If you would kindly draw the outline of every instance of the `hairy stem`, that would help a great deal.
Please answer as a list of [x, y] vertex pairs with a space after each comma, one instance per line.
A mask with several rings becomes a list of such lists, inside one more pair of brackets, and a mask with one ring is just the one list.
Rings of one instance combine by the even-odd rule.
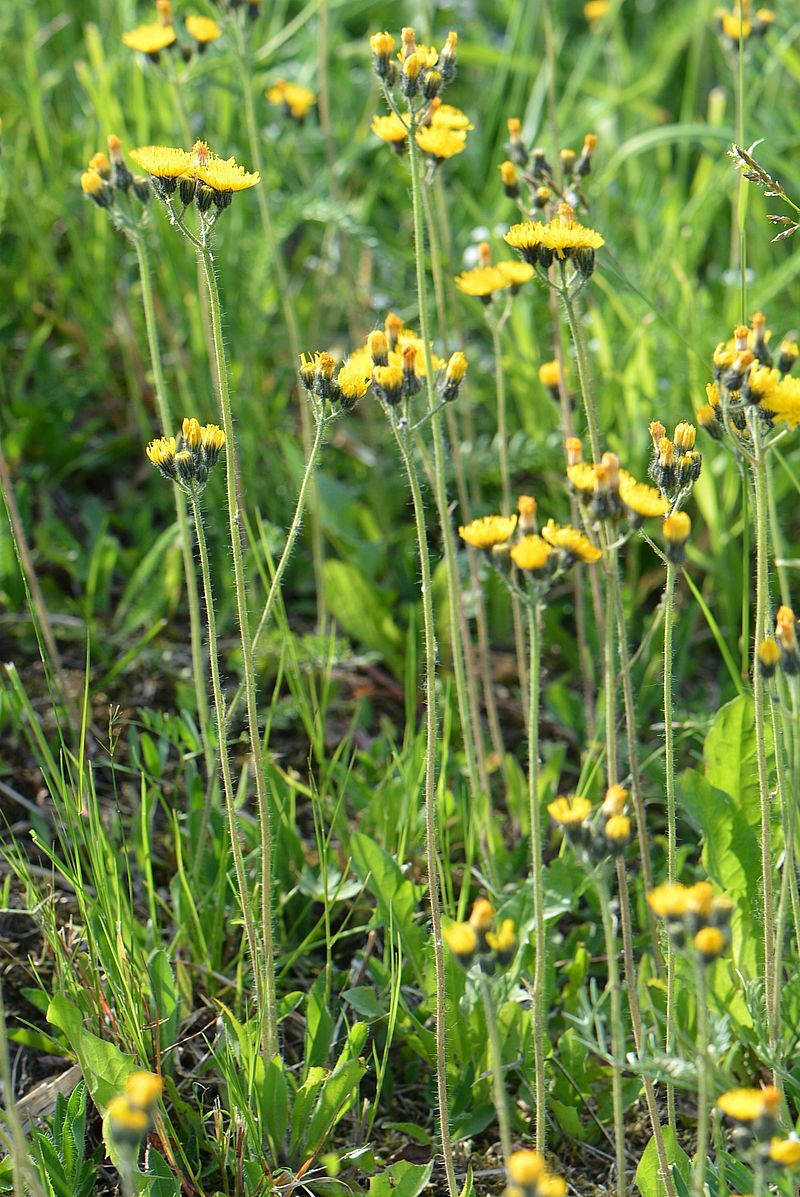
[[504, 1162], [507, 1163], [512, 1149], [511, 1133], [506, 1093], [503, 1076], [502, 1057], [502, 1044], [490, 987], [486, 977], [482, 975], [480, 979], [480, 986], [484, 1007], [491, 1057], [493, 1100], [497, 1116]]
[[[668, 561], [666, 565], [666, 575], [664, 609], [663, 671], [663, 689], [667, 839], [667, 882], [672, 885], [676, 883], [676, 817], [672, 672], [673, 668], [673, 637], [676, 566]], [[674, 1049], [676, 1028], [675, 1017], [675, 954], [672, 942], [668, 936], [666, 944], [667, 985], [665, 1050], [668, 1056]], [[667, 1083], [667, 1099], [669, 1124], [674, 1133], [676, 1127], [674, 1085]]]
[[544, 1059], [545, 1020], [546, 941], [544, 917], [543, 872], [541, 817], [539, 802], [539, 739], [538, 735], [540, 706], [542, 611], [540, 601], [532, 601], [527, 605], [529, 653], [528, 752], [528, 785], [533, 912], [535, 929], [535, 965], [533, 987], [534, 1088], [535, 1096], [535, 1147], [540, 1152], [544, 1152], [546, 1139], [546, 1093]]
[[626, 1164], [624, 1110], [622, 1079], [622, 1064], [624, 1057], [625, 1038], [622, 1020], [621, 993], [618, 959], [618, 947], [610, 905], [610, 897], [605, 878], [599, 873], [596, 878], [596, 886], [601, 912], [607, 958], [608, 984], [611, 1012], [612, 1056], [612, 1096], [616, 1168], [616, 1197], [625, 1197], [626, 1187]]

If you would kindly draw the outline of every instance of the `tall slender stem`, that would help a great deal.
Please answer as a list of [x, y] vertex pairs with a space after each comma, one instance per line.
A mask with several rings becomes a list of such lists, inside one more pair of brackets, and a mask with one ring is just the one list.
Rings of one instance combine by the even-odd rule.
[[[667, 880], [671, 885], [676, 883], [676, 817], [672, 675], [673, 659], [674, 594], [675, 588], [676, 566], [667, 560], [664, 606], [663, 677], [663, 696], [665, 751], [665, 772], [667, 839]], [[675, 951], [669, 936], [666, 945], [667, 981], [666, 1030], [665, 1049], [668, 1055], [674, 1050], [675, 1038]], [[674, 1133], [676, 1127], [675, 1100], [674, 1085], [667, 1083], [667, 1100], [669, 1124]]]
[[[299, 324], [296, 311], [292, 302], [290, 282], [272, 219], [265, 181], [256, 190], [262, 229], [266, 244], [267, 256], [274, 273], [293, 363], [297, 367], [302, 349]], [[237, 23], [237, 50], [242, 69], [242, 86], [247, 134], [252, 168], [263, 173], [263, 161], [254, 105], [252, 73], [247, 43], [241, 25]], [[312, 481], [310, 496], [310, 521], [312, 556], [317, 608], [317, 621], [320, 628], [324, 627], [325, 611], [323, 565], [324, 547], [316, 483]], [[309, 457], [313, 440], [308, 409], [304, 397], [299, 395], [301, 430], [305, 458]]]
[[612, 1054], [612, 1097], [616, 1167], [616, 1197], [625, 1197], [626, 1187], [626, 1164], [624, 1110], [622, 1079], [622, 1062], [624, 1058], [625, 1035], [622, 1020], [621, 993], [618, 959], [618, 946], [610, 906], [610, 897], [605, 878], [598, 873], [596, 880], [596, 887], [601, 913], [607, 958], [608, 984], [611, 1012]]
[[506, 1164], [511, 1154], [512, 1144], [506, 1092], [503, 1078], [502, 1057], [502, 1044], [489, 983], [484, 975], [480, 976], [480, 986], [484, 1007], [490, 1049], [493, 1095], [493, 1099], [499, 1127], [502, 1153]]
[[263, 999], [257, 933], [248, 894], [244, 862], [236, 817], [235, 796], [227, 739], [227, 723], [224, 694], [221, 686], [214, 600], [205, 532], [199, 499], [195, 494], [191, 501], [199, 554], [204, 595], [209, 646], [209, 655], [217, 732], [219, 760], [223, 783], [223, 791], [239, 899], [251, 961], [259, 1005]]
[[606, 525], [601, 525], [601, 538], [604, 548], [605, 587], [604, 604], [603, 651], [605, 714], [606, 770], [608, 786], [618, 783], [617, 741], [616, 730], [616, 663], [615, 644], [617, 620], [616, 606], [614, 594], [614, 578], [617, 573], [617, 563], [616, 550], [610, 547], [610, 536]]
[[597, 411], [590, 384], [588, 361], [583, 334], [577, 314], [575, 302], [566, 279], [566, 272], [562, 263], [561, 268], [561, 287], [560, 292], [564, 306], [571, 337], [575, 347], [579, 384], [582, 395], [592, 456], [595, 462], [600, 461], [600, 438]]
[[696, 999], [697, 1019], [696, 1053], [697, 1069], [697, 1094], [698, 1110], [696, 1152], [692, 1176], [692, 1189], [695, 1197], [704, 1197], [709, 1135], [709, 1070], [708, 1017], [705, 964], [699, 952], [695, 952]]
[[[416, 143], [416, 128], [413, 123], [408, 136], [417, 294], [420, 330], [425, 368], [425, 385], [433, 446], [434, 465], [433, 476], [434, 490], [445, 555], [454, 672], [459, 713], [471, 787], [475, 798], [487, 788], [480, 777], [470, 726], [468, 686], [464, 661], [463, 615], [453, 532], [448, 509], [444, 442], [434, 381], [427, 289], [425, 274], [425, 249], [420, 150]], [[491, 842], [486, 847], [491, 855]]]
[[535, 1147], [540, 1152], [544, 1152], [546, 1139], [546, 1091], [544, 1061], [544, 1042], [546, 1031], [545, 989], [546, 971], [546, 942], [544, 917], [543, 870], [541, 819], [539, 800], [539, 739], [538, 734], [540, 706], [542, 610], [539, 600], [531, 600], [527, 606], [529, 651], [528, 754], [528, 786], [532, 885], [535, 934], [535, 963], [532, 1000], [534, 1060], [535, 1125]]
[[271, 1057], [278, 1053], [277, 1020], [277, 1004], [275, 990], [272, 901], [272, 848], [269, 803], [258, 720], [253, 646], [250, 631], [236, 483], [237, 471], [236, 447], [222, 327], [221, 308], [211, 249], [208, 240], [208, 225], [204, 222], [202, 228], [202, 244], [199, 250], [204, 270], [209, 301], [214, 348], [217, 392], [220, 412], [225, 438], [227, 500], [239, 629], [241, 641], [248, 724], [255, 778], [261, 840], [261, 915], [263, 942], [263, 991], [265, 1007], [262, 1011], [264, 1051]]
[[[203, 656], [200, 608], [190, 529], [188, 521], [186, 500], [181, 490], [175, 486], [175, 503], [183, 563], [189, 616], [191, 649], [195, 698], [208, 776], [214, 771], [214, 758], [208, 735], [209, 715], [205, 670]], [[163, 369], [155, 310], [149, 256], [144, 233], [138, 230], [132, 236], [137, 256], [146, 330], [157, 405], [163, 435], [169, 438], [175, 431], [173, 416], [170, 409]], [[204, 825], [207, 817], [207, 810], [204, 814]]]
[[409, 444], [399, 429], [391, 411], [387, 408], [386, 413], [391, 425], [406, 473], [414, 512], [420, 568], [426, 669], [425, 682], [426, 756], [424, 791], [426, 839], [426, 860], [434, 953], [436, 998], [435, 1025], [437, 1087], [441, 1143], [450, 1197], [456, 1197], [458, 1191], [454, 1168], [450, 1134], [446, 1066], [446, 999], [436, 836], [436, 788], [437, 702], [436, 687], [437, 649], [434, 618], [431, 569], [424, 506], [416, 468]]
[[755, 504], [756, 587], [752, 673], [756, 750], [760, 805], [764, 956], [764, 980], [768, 1030], [770, 1046], [775, 1047], [777, 1040], [777, 1028], [774, 1018], [774, 921], [772, 872], [771, 799], [767, 764], [764, 681], [759, 665], [758, 650], [761, 641], [768, 633], [769, 589], [768, 564], [768, 528], [766, 486], [766, 453], [762, 441], [759, 412], [748, 406], [747, 415], [753, 446], [752, 472]]
[[[280, 592], [282, 580], [301, 528], [304, 513], [323, 439], [324, 423], [323, 419], [316, 419], [315, 434], [307, 460], [291, 524], [288, 531], [284, 547], [274, 572], [266, 600], [253, 637], [253, 653], [257, 651], [263, 633], [268, 624], [276, 598]], [[228, 714], [232, 721], [244, 692], [244, 682], [238, 686], [230, 704]]]
[[[641, 1060], [644, 1048], [644, 1036], [638, 996], [637, 977], [633, 946], [633, 936], [627, 877], [624, 859], [621, 855], [617, 860], [617, 887], [620, 915], [620, 924], [622, 935], [626, 991], [636, 1054]], [[676, 1197], [671, 1168], [667, 1155], [654, 1084], [648, 1073], [643, 1073], [642, 1080], [649, 1117], [659, 1163], [659, 1172], [664, 1182], [666, 1197]]]

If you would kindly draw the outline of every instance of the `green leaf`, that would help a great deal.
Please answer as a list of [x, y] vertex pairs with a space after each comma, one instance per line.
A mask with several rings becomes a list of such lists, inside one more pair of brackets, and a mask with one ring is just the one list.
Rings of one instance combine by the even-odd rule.
[[[635, 1177], [635, 1182], [642, 1197], [663, 1197], [664, 1185], [659, 1175], [659, 1162], [655, 1139], [651, 1138], [647, 1145], [638, 1165]], [[691, 1171], [691, 1164], [688, 1156], [677, 1142], [674, 1134], [670, 1128], [665, 1126], [662, 1131], [667, 1159], [672, 1168], [672, 1174], [678, 1194], [688, 1193]]]
[[306, 1005], [305, 1065], [307, 1070], [315, 1066], [325, 1066], [328, 1057], [334, 1028], [334, 1021], [326, 1003], [326, 991], [325, 976], [320, 973], [309, 992]]
[[47, 1014], [48, 1021], [63, 1032], [79, 1063], [90, 1095], [100, 1111], [104, 1115], [112, 1098], [124, 1090], [127, 1079], [136, 1066], [132, 1056], [122, 1052], [119, 1048], [84, 1029], [80, 1012], [66, 997], [59, 995], [51, 1001]]
[[176, 1041], [179, 1018], [179, 997], [169, 958], [165, 950], [158, 950], [152, 954], [148, 963], [148, 975], [151, 987], [151, 1001], [158, 1024], [159, 1043], [162, 1054], [168, 1051]]
[[389, 601], [378, 587], [369, 581], [357, 566], [343, 561], [327, 560], [322, 568], [326, 602], [332, 614], [348, 636], [363, 647], [380, 653], [394, 672], [399, 675], [402, 669], [403, 637], [392, 617]]
[[274, 1157], [279, 1160], [283, 1157], [289, 1117], [289, 1089], [282, 1065], [278, 1059], [267, 1061], [261, 1091], [261, 1103], [262, 1121], [272, 1145]]
[[316, 1155], [323, 1145], [335, 1124], [357, 1096], [360, 1081], [366, 1069], [365, 1063], [357, 1059], [350, 1059], [339, 1064], [327, 1078], [322, 1086], [316, 1108], [304, 1138], [304, 1143], [308, 1153]]
[[181, 1189], [180, 1181], [174, 1174], [166, 1161], [157, 1151], [150, 1149], [147, 1155], [147, 1165], [145, 1174], [149, 1181], [149, 1186], [147, 1191], [147, 1197], [180, 1197]]
[[403, 952], [413, 965], [419, 984], [424, 987], [424, 965], [423, 932], [414, 917], [418, 908], [417, 894], [412, 883], [404, 877], [396, 860], [385, 851], [373, 840], [361, 833], [355, 833], [351, 838], [350, 845], [353, 867], [376, 900], [381, 923], [385, 926], [393, 925], [399, 932]]
[[365, 1018], [369, 1021], [375, 1021], [386, 1016], [388, 1010], [380, 1001], [374, 989], [370, 986], [358, 986], [345, 991], [343, 997], [361, 1017]]
[[433, 1161], [425, 1165], [419, 1165], [400, 1160], [378, 1175], [371, 1178], [369, 1190], [370, 1197], [418, 1197], [428, 1183], [433, 1172]]

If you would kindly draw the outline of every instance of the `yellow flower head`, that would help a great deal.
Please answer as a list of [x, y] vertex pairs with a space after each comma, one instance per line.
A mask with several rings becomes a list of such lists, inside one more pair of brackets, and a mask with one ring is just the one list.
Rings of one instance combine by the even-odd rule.
[[177, 449], [176, 437], [161, 437], [150, 442], [146, 448], [146, 454], [151, 463], [157, 467], [164, 476], [173, 478], [174, 462]]
[[594, 493], [597, 478], [596, 467], [588, 462], [580, 461], [568, 466], [566, 472], [571, 486], [581, 494], [590, 495]]
[[142, 1070], [137, 1070], [130, 1074], [126, 1083], [126, 1094], [132, 1105], [148, 1110], [160, 1099], [163, 1089], [163, 1081], [160, 1077], [148, 1071]]
[[656, 488], [637, 482], [635, 478], [623, 469], [620, 474], [619, 494], [622, 502], [632, 514], [641, 518], [658, 517], [664, 516], [668, 508], [667, 502]]
[[489, 301], [494, 293], [511, 285], [504, 280], [499, 268], [491, 266], [478, 266], [455, 277], [456, 286], [463, 294]]
[[796, 1135], [785, 1139], [773, 1138], [770, 1145], [770, 1158], [776, 1163], [789, 1168], [794, 1168], [800, 1165], [800, 1139]]
[[191, 15], [186, 18], [185, 25], [188, 33], [202, 48], [220, 37], [222, 32], [217, 22], [210, 18], [203, 16]]
[[140, 25], [130, 31], [123, 34], [122, 41], [129, 48], [156, 58], [160, 52], [176, 42], [176, 35], [173, 26], [159, 23]]
[[589, 0], [584, 6], [584, 15], [586, 20], [590, 23], [598, 21], [604, 17], [608, 12], [610, 8], [610, 0]]
[[149, 1117], [146, 1111], [134, 1106], [127, 1095], [121, 1094], [112, 1098], [108, 1105], [106, 1113], [113, 1132], [139, 1137], [145, 1134], [149, 1126]]
[[774, 1117], [778, 1113], [780, 1106], [780, 1094], [774, 1086], [766, 1086], [760, 1089], [750, 1088], [736, 1088], [721, 1095], [716, 1104], [723, 1113], [735, 1121], [743, 1123], [754, 1122], [763, 1117]]
[[512, 547], [510, 556], [518, 569], [535, 572], [546, 569], [552, 553], [551, 546], [538, 535], [533, 534], [525, 536]]
[[363, 397], [369, 387], [371, 379], [370, 373], [359, 367], [358, 363], [353, 363], [350, 358], [344, 362], [337, 376], [337, 383], [343, 397], [347, 400], [353, 402]]
[[534, 268], [528, 263], [523, 261], [505, 260], [497, 263], [496, 269], [504, 280], [504, 285], [516, 289], [520, 287], [534, 276]]
[[192, 154], [179, 148], [156, 146], [145, 146], [131, 151], [130, 156], [132, 160], [150, 175], [158, 179], [176, 180], [191, 173], [193, 166]]
[[517, 942], [514, 921], [509, 918], [503, 920], [498, 932], [488, 931], [486, 935], [486, 944], [498, 958], [501, 963], [506, 964], [513, 958]]
[[[205, 146], [204, 151], [199, 151], [196, 147], [193, 156], [193, 172], [197, 178], [216, 192], [225, 194], [242, 191], [258, 184], [261, 180], [259, 172], [249, 172], [232, 158], [225, 160], [209, 152]], [[205, 143], [199, 143], [200, 147]]]
[[658, 917], [669, 919], [681, 919], [690, 913], [690, 906], [687, 887], [679, 883], [656, 886], [648, 895], [648, 902], [651, 908]]
[[454, 923], [443, 930], [443, 939], [463, 967], [468, 967], [478, 948], [478, 937], [476, 932], [469, 923]]
[[266, 93], [267, 100], [274, 105], [283, 105], [286, 111], [294, 120], [302, 122], [316, 103], [316, 95], [310, 88], [284, 80], [279, 80]]
[[600, 550], [582, 533], [570, 525], [562, 526], [550, 519], [542, 531], [542, 536], [553, 547], [561, 550], [575, 559], [588, 564], [598, 561], [602, 555]]
[[422, 151], [437, 161], [447, 160], [463, 151], [466, 146], [466, 130], [460, 129], [452, 129], [434, 124], [427, 128], [421, 128], [417, 130], [416, 137], [417, 144]]
[[484, 934], [493, 927], [495, 912], [494, 908], [488, 899], [482, 897], [475, 900], [470, 914], [469, 925], [479, 934]]
[[549, 266], [553, 259], [563, 260], [572, 259], [581, 270], [591, 274], [595, 251], [604, 245], [604, 239], [599, 233], [576, 222], [572, 208], [565, 204], [560, 206], [559, 214], [547, 224], [535, 221], [528, 221], [513, 225], [505, 236], [506, 242], [521, 253], [524, 259], [533, 265]]
[[697, 952], [708, 962], [717, 958], [724, 952], [727, 941], [724, 932], [717, 927], [707, 926], [699, 929], [696, 933], [694, 939], [694, 945]]
[[489, 515], [472, 520], [467, 525], [459, 527], [459, 535], [467, 544], [480, 549], [489, 550], [508, 541], [513, 534], [516, 527], [517, 516], [506, 517], [494, 515]]
[[224, 445], [226, 440], [224, 431], [218, 426], [214, 424], [206, 424], [201, 431], [201, 443], [206, 453], [206, 460], [209, 467], [215, 464]]
[[386, 142], [396, 144], [403, 142], [408, 135], [408, 126], [394, 112], [387, 115], [376, 115], [372, 117], [371, 129], [374, 134]]
[[610, 817], [605, 824], [604, 829], [604, 834], [607, 840], [613, 845], [623, 846], [629, 842], [631, 834], [631, 820], [628, 816], [621, 814], [615, 814]]
[[370, 36], [370, 45], [373, 52], [377, 57], [388, 57], [391, 53], [395, 44], [395, 39], [389, 32], [380, 32]]
[[561, 375], [561, 370], [558, 361], [553, 360], [541, 363], [538, 374], [540, 383], [552, 390], [558, 389]]
[[683, 545], [689, 536], [691, 531], [691, 520], [687, 513], [679, 511], [668, 517], [663, 521], [662, 530], [668, 545]]
[[601, 806], [601, 812], [604, 816], [609, 818], [616, 815], [620, 815], [624, 813], [628, 801], [629, 795], [628, 791], [620, 785], [615, 783], [608, 788], [603, 802]]
[[592, 805], [589, 799], [581, 795], [573, 795], [568, 797], [560, 796], [546, 807], [554, 822], [561, 826], [568, 827], [579, 826], [587, 820], [592, 811]]
[[537, 1197], [566, 1197], [568, 1190], [567, 1182], [563, 1177], [548, 1173], [539, 1179], [535, 1187]]
[[784, 377], [778, 386], [772, 390], [765, 406], [770, 411], [774, 423], [784, 422], [793, 430], [800, 422], [800, 378]]
[[544, 1158], [537, 1152], [530, 1150], [517, 1150], [510, 1155], [507, 1162], [508, 1175], [512, 1181], [526, 1188], [534, 1187], [544, 1175], [546, 1170]]
[[697, 882], [686, 890], [686, 898], [689, 913], [702, 920], [707, 919], [712, 912], [714, 899], [712, 885], [708, 882]]
[[773, 676], [781, 659], [781, 653], [780, 648], [776, 640], [771, 636], [762, 640], [758, 648], [758, 655], [759, 665], [761, 672], [764, 677], [769, 678]]
[[431, 103], [426, 123], [430, 123], [434, 126], [454, 130], [472, 131], [474, 127], [469, 118], [463, 111], [455, 106], [443, 103], [439, 97], [435, 97]]
[[88, 170], [97, 172], [104, 180], [110, 178], [111, 172], [111, 164], [107, 155], [103, 151], [99, 151], [93, 155], [88, 164]]

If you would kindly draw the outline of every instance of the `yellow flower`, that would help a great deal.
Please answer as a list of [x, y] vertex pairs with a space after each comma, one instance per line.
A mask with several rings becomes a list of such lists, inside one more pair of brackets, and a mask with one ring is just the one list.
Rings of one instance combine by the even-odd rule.
[[489, 550], [508, 541], [512, 536], [516, 526], [517, 516], [506, 517], [493, 515], [476, 518], [466, 525], [458, 527], [459, 535], [467, 544], [480, 549]]
[[151, 176], [159, 179], [176, 180], [191, 173], [193, 165], [192, 155], [186, 151], [178, 148], [157, 146], [144, 146], [130, 152], [130, 157]]
[[579, 492], [586, 494], [594, 493], [597, 476], [594, 464], [581, 461], [567, 467], [566, 473], [570, 484]]
[[534, 534], [525, 536], [511, 548], [511, 559], [518, 568], [524, 570], [537, 571], [546, 567], [552, 552], [551, 548], [540, 536]]
[[560, 796], [546, 807], [554, 822], [564, 827], [576, 826], [584, 823], [591, 813], [592, 805], [589, 799], [581, 795], [573, 795], [569, 797]]
[[487, 931], [486, 940], [488, 946], [500, 959], [502, 963], [508, 962], [513, 956], [516, 946], [515, 924], [511, 918], [503, 920], [498, 932]]
[[149, 1125], [149, 1116], [145, 1111], [134, 1106], [126, 1095], [122, 1094], [116, 1096], [110, 1101], [106, 1112], [113, 1131], [138, 1137], [144, 1135]]
[[792, 377], [785, 377], [771, 393], [765, 406], [771, 414], [774, 423], [784, 422], [793, 430], [800, 422], [800, 379]]
[[214, 424], [207, 424], [201, 430], [201, 443], [206, 452], [206, 461], [209, 468], [215, 464], [224, 445], [226, 439], [224, 431], [218, 426]]
[[457, 130], [472, 131], [474, 127], [469, 118], [463, 111], [455, 106], [442, 103], [438, 96], [431, 101], [428, 117], [425, 122], [439, 127]]
[[721, 16], [722, 30], [724, 35], [737, 42], [740, 40], [740, 34], [743, 41], [749, 38], [752, 31], [751, 21], [746, 17], [741, 22], [738, 14], [725, 13]]
[[558, 389], [561, 376], [561, 370], [558, 361], [552, 360], [547, 362], [543, 362], [540, 366], [538, 375], [540, 383], [552, 390]]
[[777, 1114], [780, 1106], [780, 1094], [774, 1086], [766, 1086], [759, 1089], [751, 1088], [736, 1088], [721, 1095], [716, 1104], [723, 1113], [734, 1120], [743, 1123], [754, 1122], [764, 1116], [772, 1117]]
[[770, 678], [774, 675], [781, 658], [781, 653], [780, 648], [776, 640], [771, 636], [762, 640], [758, 648], [758, 657], [761, 674], [766, 678]]
[[126, 1085], [126, 1094], [132, 1105], [147, 1110], [157, 1102], [161, 1096], [163, 1089], [163, 1081], [160, 1077], [148, 1071], [142, 1070], [135, 1070], [128, 1078]]
[[545, 1162], [540, 1153], [530, 1150], [517, 1150], [510, 1155], [507, 1162], [508, 1175], [512, 1181], [528, 1188], [533, 1187], [545, 1174]]
[[139, 26], [130, 31], [123, 34], [122, 41], [128, 47], [134, 50], [154, 57], [158, 55], [160, 51], [172, 45], [177, 39], [173, 26], [154, 23]]
[[109, 207], [113, 199], [113, 189], [96, 169], [89, 169], [81, 174], [81, 188], [84, 194], [101, 207]]
[[600, 559], [601, 551], [581, 532], [569, 525], [562, 526], [550, 519], [542, 532], [544, 539], [555, 548], [560, 549], [575, 558], [587, 564], [593, 563]]
[[591, 23], [602, 19], [608, 12], [610, 8], [610, 4], [609, 0], [589, 0], [584, 6], [584, 15], [586, 20]]
[[96, 172], [105, 180], [109, 179], [111, 174], [111, 164], [107, 155], [103, 151], [99, 151], [93, 155], [88, 164], [88, 170]]
[[706, 926], [697, 931], [694, 938], [694, 946], [698, 953], [708, 962], [712, 961], [722, 954], [726, 945], [726, 937], [721, 929], [711, 926]]
[[562, 1177], [548, 1173], [540, 1178], [536, 1185], [536, 1193], [537, 1197], [566, 1197], [568, 1190], [567, 1181]]
[[691, 531], [691, 520], [687, 513], [679, 511], [668, 517], [663, 521], [662, 530], [669, 549], [684, 545], [689, 536]]
[[629, 795], [628, 791], [620, 785], [616, 783], [608, 788], [604, 799], [600, 809], [602, 814], [608, 818], [617, 815], [623, 814], [628, 801]]
[[657, 489], [646, 484], [640, 483], [626, 471], [622, 470], [620, 476], [619, 495], [624, 505], [635, 515], [643, 518], [664, 516], [669, 505]]
[[680, 883], [656, 886], [648, 895], [648, 902], [651, 908], [658, 917], [669, 919], [679, 919], [685, 917], [690, 911], [690, 905], [688, 895], [688, 888]]
[[786, 1167], [793, 1168], [800, 1165], [800, 1139], [795, 1136], [784, 1139], [772, 1138], [770, 1148], [770, 1157], [773, 1161]]
[[294, 120], [302, 122], [316, 103], [316, 95], [310, 88], [284, 80], [278, 80], [275, 85], [267, 91], [266, 96], [269, 102], [274, 105], [283, 105], [288, 113]]
[[365, 371], [350, 359], [346, 359], [339, 372], [337, 378], [337, 383], [344, 399], [353, 402], [364, 396], [370, 384], [371, 379], [369, 371]]
[[504, 280], [504, 285], [515, 289], [527, 282], [534, 276], [534, 269], [529, 263], [511, 260], [505, 260], [497, 263], [495, 268]]
[[476, 931], [467, 923], [455, 923], [443, 930], [443, 939], [454, 955], [464, 967], [468, 967], [478, 948], [478, 937]]
[[615, 814], [608, 819], [603, 830], [607, 840], [616, 845], [623, 846], [630, 840], [631, 832], [631, 821], [628, 816], [621, 814]]
[[383, 140], [391, 144], [398, 144], [406, 139], [408, 132], [408, 127], [394, 112], [387, 115], [376, 115], [372, 117], [371, 129], [374, 134]]
[[[413, 54], [419, 59], [421, 68], [431, 68], [436, 65], [439, 57], [439, 52], [434, 47], [426, 45], [416, 45], [414, 49]], [[403, 55], [398, 55], [401, 59]]]
[[150, 442], [146, 448], [146, 454], [151, 463], [156, 466], [165, 477], [170, 478], [174, 477], [174, 462], [177, 448], [176, 437], [162, 437]]
[[191, 15], [186, 18], [185, 24], [187, 32], [202, 47], [219, 38], [222, 32], [217, 22], [210, 18], [202, 16]]
[[478, 266], [455, 277], [456, 287], [465, 294], [488, 301], [494, 292], [504, 289], [511, 285], [504, 280], [499, 268], [491, 266]]
[[224, 160], [204, 148], [205, 153], [198, 150], [198, 145], [203, 147], [203, 143], [196, 143], [193, 155], [193, 174], [216, 192], [224, 194], [241, 191], [257, 184], [261, 181], [259, 172], [248, 172], [232, 158]]
[[469, 924], [479, 935], [484, 934], [492, 928], [496, 911], [488, 899], [482, 897], [476, 899], [472, 907], [469, 920]]
[[560, 204], [558, 216], [546, 224], [532, 220], [513, 225], [503, 239], [521, 253], [524, 259], [534, 265], [549, 266], [554, 257], [560, 260], [573, 259], [580, 270], [589, 275], [593, 267], [595, 251], [604, 245], [604, 239], [597, 231], [583, 226], [574, 220], [574, 212], [568, 204]]
[[416, 135], [417, 144], [422, 151], [438, 161], [446, 160], [462, 152], [466, 145], [466, 130], [432, 125], [431, 127], [418, 129]]
[[395, 40], [393, 36], [387, 32], [373, 34], [370, 38], [370, 45], [374, 54], [379, 57], [388, 57], [395, 45]]

